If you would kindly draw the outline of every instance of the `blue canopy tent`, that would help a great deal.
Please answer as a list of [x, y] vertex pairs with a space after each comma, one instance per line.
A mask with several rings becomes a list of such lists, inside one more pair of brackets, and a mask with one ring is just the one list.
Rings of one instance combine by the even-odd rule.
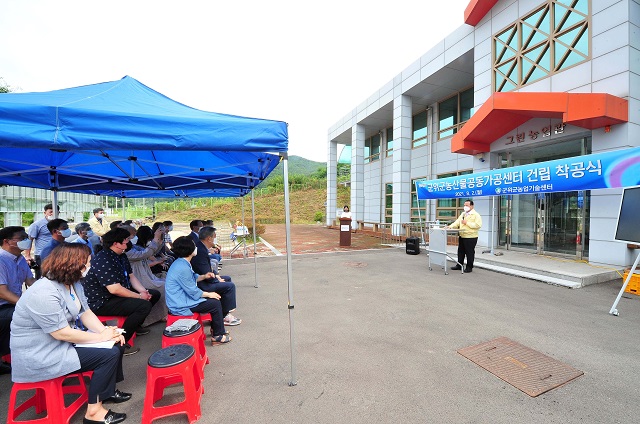
[[239, 197], [250, 193], [284, 158], [285, 197], [291, 357], [291, 385], [295, 384], [295, 370], [293, 328], [293, 290], [292, 286], [287, 154], [288, 146], [288, 130], [285, 122], [244, 117], [201, 111], [175, 101], [126, 76], [121, 80], [40, 93], [8, 93], [0, 95], [0, 184], [33, 187], [51, 190], [53, 201], [57, 200], [56, 192], [63, 191], [121, 197]]

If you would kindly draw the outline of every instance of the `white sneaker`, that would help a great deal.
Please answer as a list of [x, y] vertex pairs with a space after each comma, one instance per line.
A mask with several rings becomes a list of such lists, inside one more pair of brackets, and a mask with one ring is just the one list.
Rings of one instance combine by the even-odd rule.
[[234, 316], [230, 314], [226, 314], [228, 315], [224, 318], [224, 325], [229, 326], [236, 326], [241, 324], [242, 320], [237, 318]]

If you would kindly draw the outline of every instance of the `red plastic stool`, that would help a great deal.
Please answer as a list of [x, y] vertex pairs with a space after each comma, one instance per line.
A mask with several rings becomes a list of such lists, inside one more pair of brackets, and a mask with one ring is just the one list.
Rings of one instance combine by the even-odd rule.
[[169, 313], [167, 317], [167, 321], [166, 325], [169, 326], [179, 319], [196, 319], [204, 328], [204, 324], [205, 322], [209, 322], [211, 321], [210, 314], [206, 315], [210, 317], [208, 318], [203, 318], [201, 314], [196, 312], [191, 315], [184, 316], [174, 315], [170, 313]]
[[[108, 321], [115, 321], [118, 323], [116, 324], [118, 328], [123, 328], [125, 322], [127, 317], [125, 316], [97, 316], [98, 319], [106, 326]], [[134, 346], [134, 341], [136, 337], [136, 333], [134, 332], [133, 336], [131, 337], [127, 343], [131, 346]]]
[[0, 360], [6, 363], [11, 363], [11, 354], [8, 354], [1, 357]]
[[206, 337], [204, 333], [203, 328], [198, 322], [191, 329], [182, 331], [171, 331], [164, 330], [162, 338], [162, 347], [164, 348], [172, 345], [181, 344], [186, 344], [192, 346], [196, 351], [196, 362], [199, 366], [200, 374], [200, 378], [204, 379], [204, 369], [209, 360], [206, 349], [205, 344]]
[[[34, 424], [52, 424], [69, 423], [71, 418], [83, 405], [87, 403], [88, 397], [85, 383], [82, 374], [75, 373], [49, 380], [39, 382], [25, 383], [13, 383], [10, 396], [7, 418], [7, 424], [22, 423], [28, 422]], [[47, 416], [26, 421], [17, 419], [20, 415], [31, 407], [35, 407], [35, 411], [38, 415], [46, 410]], [[16, 396], [18, 392], [35, 389], [35, 394], [16, 407]], [[80, 394], [74, 401], [66, 407], [64, 398], [68, 394]], [[63, 385], [63, 382], [70, 378], [77, 378], [80, 383], [76, 385]]]
[[[202, 382], [196, 361], [195, 350], [193, 346], [182, 344], [177, 344], [162, 349], [152, 354], [148, 361], [146, 393], [142, 415], [142, 424], [148, 424], [157, 419], [179, 414], [186, 414], [191, 424], [197, 421], [201, 416], [201, 410], [200, 403], [203, 390]], [[165, 388], [176, 383], [182, 383], [184, 394], [184, 400], [175, 404], [159, 406], [154, 406], [163, 396]]]

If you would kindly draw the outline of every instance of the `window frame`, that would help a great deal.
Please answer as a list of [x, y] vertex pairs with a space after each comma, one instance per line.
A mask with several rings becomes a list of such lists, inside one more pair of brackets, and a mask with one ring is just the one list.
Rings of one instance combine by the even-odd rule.
[[[467, 93], [470, 91], [473, 95], [475, 87], [471, 86], [457, 92], [453, 95], [446, 98], [438, 102], [438, 140], [451, 137], [457, 133], [464, 125], [468, 120], [461, 121], [462, 114], [461, 103], [461, 99], [462, 95]], [[441, 120], [441, 114], [440, 105], [449, 100], [454, 98], [456, 98], [456, 107], [455, 105], [456, 112], [455, 121], [453, 125], [444, 128], [440, 128]], [[474, 111], [473, 102], [474, 97], [472, 95], [472, 105], [470, 109], [469, 118], [473, 115]]]
[[[463, 212], [464, 202], [468, 200], [472, 200], [472, 198], [468, 198], [463, 198], [436, 199], [436, 210], [435, 219], [441, 221], [450, 223], [456, 220], [459, 215]], [[472, 168], [467, 170], [464, 170], [440, 174], [436, 177], [439, 179], [456, 176], [467, 175], [473, 173]], [[453, 200], [454, 202], [454, 206], [440, 206], [440, 202], [449, 202]], [[442, 215], [443, 211], [453, 211], [453, 215]]]
[[[506, 92], [513, 91], [589, 61], [592, 57], [592, 8], [591, 1], [585, 0], [587, 9], [586, 14], [557, 0], [547, 0], [546, 2], [494, 34], [492, 38], [492, 92]], [[569, 13], [562, 16], [556, 28], [556, 10], [569, 11]], [[577, 56], [583, 59], [565, 66], [568, 59]], [[575, 30], [575, 35], [569, 44], [562, 38], [566, 35], [571, 35]], [[559, 45], [566, 51], [556, 58], [556, 49]], [[565, 26], [569, 17], [579, 19]], [[587, 42], [586, 50], [578, 47], [581, 42]], [[540, 13], [539, 19], [532, 25], [531, 18], [535, 18]], [[534, 78], [536, 73], [541, 75]], [[512, 78], [514, 73], [517, 79]], [[536, 57], [535, 62], [531, 58]]]
[[[426, 109], [412, 116], [412, 149], [421, 147], [427, 145], [429, 141], [429, 130], [428, 123], [429, 113], [429, 109]], [[414, 138], [416, 129], [414, 127], [416, 117], [422, 114], [425, 114], [425, 124], [424, 128], [426, 133], [422, 137]]]

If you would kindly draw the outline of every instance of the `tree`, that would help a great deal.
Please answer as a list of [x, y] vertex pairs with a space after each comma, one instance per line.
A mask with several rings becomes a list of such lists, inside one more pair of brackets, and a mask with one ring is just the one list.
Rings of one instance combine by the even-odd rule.
[[8, 93], [14, 90], [6, 83], [2, 77], [0, 77], [0, 93]]

